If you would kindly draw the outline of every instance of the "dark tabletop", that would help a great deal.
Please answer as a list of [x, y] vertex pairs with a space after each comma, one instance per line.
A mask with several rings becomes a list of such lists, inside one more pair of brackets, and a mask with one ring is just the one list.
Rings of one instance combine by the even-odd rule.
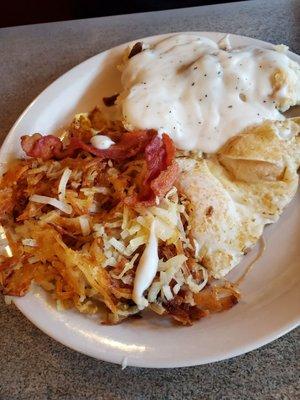
[[[120, 400], [135, 399], [179, 399], [300, 399], [299, 358], [299, 329], [260, 349], [234, 359], [204, 366], [178, 369], [154, 370], [128, 367], [123, 372], [119, 366], [98, 361], [70, 350], [48, 337], [26, 320], [14, 306], [7, 307], [1, 297], [0, 302], [0, 400], [21, 399], [43, 400], [48, 399], [116, 399]], [[249, 36], [271, 42], [288, 44], [293, 52], [300, 53], [300, 0], [262, 0], [149, 13], [100, 18], [0, 29], [0, 132], [2, 141], [21, 112], [45, 87], [67, 70], [89, 57], [123, 42], [154, 34], [178, 31], [213, 31], [228, 32]]]

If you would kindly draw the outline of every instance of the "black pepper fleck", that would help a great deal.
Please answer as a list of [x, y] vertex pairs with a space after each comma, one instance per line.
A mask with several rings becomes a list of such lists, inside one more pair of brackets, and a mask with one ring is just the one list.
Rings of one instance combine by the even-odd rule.
[[195, 85], [195, 82], [194, 82], [190, 85], [193, 86]]
[[233, 108], [233, 106], [231, 105], [229, 105], [228, 108]]
[[208, 96], [206, 93], [205, 95], [206, 99]]
[[196, 70], [197, 68], [197, 66], [193, 66], [195, 67], [192, 69]]
[[207, 75], [208, 74], [204, 74], [205, 78]]

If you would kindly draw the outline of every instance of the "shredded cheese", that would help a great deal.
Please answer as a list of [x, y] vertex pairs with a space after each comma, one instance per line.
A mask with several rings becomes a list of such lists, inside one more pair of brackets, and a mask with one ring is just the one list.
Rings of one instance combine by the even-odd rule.
[[57, 198], [52, 198], [47, 196], [37, 195], [35, 194], [29, 197], [29, 199], [30, 201], [42, 204], [47, 204], [52, 206], [58, 209], [67, 214], [71, 214], [72, 212], [72, 207], [68, 204], [56, 199]]
[[173, 299], [173, 295], [172, 293], [169, 285], [164, 285], [162, 288], [163, 293], [166, 299], [169, 301]]
[[83, 236], [88, 236], [90, 233], [90, 228], [89, 221], [87, 216], [80, 216], [79, 219], [79, 221], [81, 229]]
[[22, 243], [24, 246], [35, 247], [37, 246], [37, 243], [35, 239], [27, 238], [26, 238], [22, 240]]
[[110, 243], [116, 250], [122, 254], [125, 254], [126, 253], [126, 249], [123, 243], [122, 243], [113, 237], [110, 239], [109, 239], [108, 243]]
[[65, 168], [60, 180], [58, 188], [58, 197], [60, 201], [64, 202], [65, 200], [65, 196], [67, 184], [72, 172], [69, 168]]
[[159, 282], [153, 282], [149, 289], [147, 298], [148, 298], [149, 303], [151, 303], [155, 302], [158, 295], [161, 289], [161, 283]]
[[208, 279], [208, 274], [207, 270], [203, 267], [199, 267], [201, 270], [203, 274], [203, 280], [200, 284], [196, 283], [192, 276], [190, 275], [187, 277], [186, 282], [190, 289], [193, 293], [198, 293], [206, 286]]
[[135, 262], [139, 255], [140, 254], [135, 254], [132, 258], [131, 260], [126, 263], [125, 263], [124, 267], [122, 271], [119, 275], [112, 275], [114, 278], [119, 279], [123, 278], [123, 277], [129, 270], [133, 268]]
[[181, 287], [181, 285], [180, 284], [176, 283], [177, 284], [173, 287], [173, 291], [176, 296], [179, 292]]

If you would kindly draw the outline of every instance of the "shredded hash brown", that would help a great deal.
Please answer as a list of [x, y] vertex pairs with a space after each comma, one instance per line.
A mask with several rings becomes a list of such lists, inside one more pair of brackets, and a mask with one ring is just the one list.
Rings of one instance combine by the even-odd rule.
[[[156, 220], [159, 243], [159, 264], [158, 271], [151, 285], [144, 294], [148, 302], [148, 308], [160, 316], [169, 316], [178, 323], [188, 325], [210, 314], [231, 308], [239, 299], [239, 291], [227, 281], [215, 281], [197, 259], [197, 244], [189, 235], [189, 200], [175, 188], [179, 172], [174, 144], [167, 134], [159, 137], [155, 130], [127, 132], [120, 126], [106, 127], [97, 108], [91, 113], [77, 115], [61, 138], [36, 134], [22, 137], [21, 144], [27, 158], [14, 161], [0, 180], [0, 209], [2, 249], [0, 259], [0, 287], [5, 296], [23, 296], [30, 290], [31, 284], [35, 283], [47, 291], [59, 309], [76, 308], [80, 313], [99, 314], [102, 323], [115, 324], [131, 316], [140, 315], [140, 310], [132, 299], [132, 295], [135, 273], [148, 239], [151, 221]], [[100, 132], [111, 138], [115, 144], [105, 150], [99, 150], [89, 143], [95, 132]]]

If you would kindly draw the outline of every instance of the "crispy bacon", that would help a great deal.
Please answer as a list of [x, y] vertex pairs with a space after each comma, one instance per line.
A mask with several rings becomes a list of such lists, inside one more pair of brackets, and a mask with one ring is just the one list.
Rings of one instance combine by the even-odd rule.
[[68, 157], [72, 157], [76, 154], [78, 150], [82, 150], [94, 155], [101, 159], [124, 160], [132, 157], [140, 153], [144, 152], [145, 148], [148, 144], [158, 133], [154, 130], [137, 130], [135, 131], [123, 133], [119, 141], [114, 145], [107, 149], [100, 150], [91, 145], [86, 143], [77, 136], [71, 138], [70, 143], [63, 152], [63, 145], [60, 139], [52, 135], [43, 136], [37, 133], [31, 136], [26, 135], [21, 137], [21, 145], [25, 153], [30, 157], [41, 158], [45, 161], [51, 159], [60, 159]]
[[147, 164], [148, 173], [145, 179], [146, 184], [154, 179], [164, 170], [172, 163], [175, 157], [175, 147], [172, 141], [168, 135], [162, 134], [162, 140], [159, 136], [155, 136], [151, 141], [145, 148], [145, 157]]
[[163, 140], [159, 136], [155, 136], [150, 143], [146, 146], [145, 151], [145, 157], [147, 164], [147, 174], [145, 180], [145, 184], [149, 183], [158, 176], [160, 172], [166, 168], [166, 151]]
[[172, 187], [179, 174], [179, 168], [177, 164], [174, 160], [175, 156], [175, 147], [172, 141], [168, 135], [163, 134], [162, 138], [155, 136], [145, 148], [145, 156], [147, 164], [147, 171], [141, 192], [139, 196], [139, 200], [144, 206], [149, 206], [155, 203], [155, 198], [164, 196]]
[[21, 144], [22, 148], [26, 154], [28, 156], [36, 158], [40, 158], [45, 161], [53, 158], [57, 158], [60, 156], [63, 146], [62, 142], [58, 137], [51, 135], [43, 136], [36, 132], [33, 136], [26, 135], [21, 137]]
[[179, 167], [177, 163], [173, 162], [172, 164], [167, 167], [167, 169], [161, 172], [158, 177], [153, 180], [150, 185], [152, 190], [156, 196], [161, 197], [165, 195], [172, 187], [179, 174]]
[[130, 132], [125, 132], [117, 143], [111, 146], [107, 149], [98, 149], [89, 144], [84, 143], [83, 141], [77, 138], [72, 138], [69, 146], [67, 150], [67, 155], [71, 156], [78, 150], [82, 150], [90, 153], [102, 159], [123, 160], [130, 158], [144, 151], [146, 147], [153, 137], [157, 134], [155, 130], [138, 130]]
[[167, 134], [163, 134], [162, 138], [166, 153], [165, 157], [165, 162], [166, 166], [167, 166], [171, 165], [175, 158], [176, 150], [176, 149], [172, 140]]

